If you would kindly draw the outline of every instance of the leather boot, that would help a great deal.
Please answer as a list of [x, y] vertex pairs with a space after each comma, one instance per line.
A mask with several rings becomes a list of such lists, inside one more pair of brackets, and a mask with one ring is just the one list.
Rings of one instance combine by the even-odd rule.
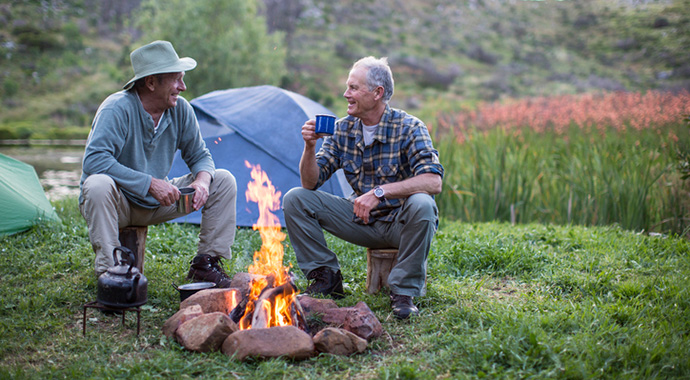
[[227, 275], [221, 266], [220, 257], [214, 257], [207, 254], [197, 254], [191, 262], [190, 268], [187, 277], [189, 279], [200, 282], [214, 282], [218, 288], [230, 288], [231, 280]]
[[340, 270], [336, 272], [327, 267], [320, 267], [313, 270], [307, 275], [307, 279], [313, 280], [304, 293], [312, 295], [319, 294], [325, 296], [330, 296], [336, 299], [340, 299], [344, 297], [344, 293], [342, 281], [343, 279]]

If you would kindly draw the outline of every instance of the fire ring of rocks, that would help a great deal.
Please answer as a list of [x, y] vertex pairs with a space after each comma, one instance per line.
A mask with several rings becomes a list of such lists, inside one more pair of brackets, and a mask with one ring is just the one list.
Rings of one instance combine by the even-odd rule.
[[[164, 335], [175, 340], [187, 350], [198, 352], [220, 351], [229, 356], [241, 361], [249, 359], [282, 357], [301, 360], [323, 353], [347, 356], [362, 352], [366, 349], [368, 341], [381, 335], [383, 331], [381, 324], [365, 302], [359, 302], [353, 307], [338, 307], [333, 300], [313, 298], [305, 295], [298, 295], [291, 281], [273, 287], [265, 277], [246, 273], [238, 273], [233, 278], [231, 288], [202, 290], [181, 302], [179, 310], [162, 325]], [[269, 305], [281, 304], [275, 300], [285, 294], [290, 294], [291, 304], [286, 307], [282, 317]], [[316, 316], [320, 316], [326, 327], [314, 332], [306, 322]], [[258, 283], [264, 285], [259, 295], [252, 301], [252, 286]]]
[[[163, 334], [174, 339], [189, 351], [207, 352], [220, 350], [225, 354], [242, 361], [248, 358], [265, 358], [284, 357], [297, 360], [305, 359], [322, 352], [340, 355], [349, 355], [362, 352], [367, 348], [367, 341], [382, 334], [382, 325], [363, 301], [351, 308], [338, 308], [334, 301], [316, 299], [299, 295], [288, 269], [283, 264], [283, 242], [285, 235], [281, 230], [279, 219], [271, 212], [280, 209], [280, 194], [260, 167], [245, 161], [245, 165], [251, 169], [251, 179], [245, 194], [248, 201], [257, 202], [259, 207], [259, 219], [253, 228], [260, 231], [262, 242], [261, 250], [255, 251], [253, 263], [248, 267], [248, 272], [235, 275], [229, 289], [209, 289], [198, 292], [181, 302], [179, 311], [166, 321], [163, 327]], [[321, 314], [323, 322], [332, 324], [313, 335], [307, 321], [311, 314]]]

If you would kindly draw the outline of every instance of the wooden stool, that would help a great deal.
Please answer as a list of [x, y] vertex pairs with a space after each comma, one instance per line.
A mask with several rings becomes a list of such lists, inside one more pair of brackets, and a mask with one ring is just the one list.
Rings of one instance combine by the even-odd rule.
[[379, 291], [381, 287], [388, 287], [387, 279], [393, 266], [397, 263], [398, 249], [393, 248], [375, 249], [367, 248], [367, 273], [366, 286], [368, 294], [374, 294]]
[[127, 226], [127, 227], [119, 229], [119, 240], [121, 245], [131, 250], [135, 254], [137, 262], [137, 267], [142, 274], [144, 270], [144, 260], [145, 246], [148, 228], [148, 226]]

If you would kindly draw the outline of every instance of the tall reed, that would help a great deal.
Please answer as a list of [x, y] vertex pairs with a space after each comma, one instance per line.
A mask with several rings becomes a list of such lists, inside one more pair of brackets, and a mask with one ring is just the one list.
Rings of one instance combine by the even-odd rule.
[[[557, 133], [538, 132], [527, 128], [521, 129], [519, 135], [504, 129], [481, 130], [464, 128], [460, 138], [453, 133], [435, 139], [446, 173], [443, 192], [436, 198], [442, 213], [448, 218], [466, 221], [498, 221], [591, 225], [618, 224], [629, 230], [660, 231], [682, 233], [688, 224], [684, 218], [689, 209], [687, 187], [675, 170], [673, 144], [669, 144], [666, 135], [649, 129], [620, 132], [612, 128], [597, 128], [598, 133], [582, 133], [582, 129], [573, 128]], [[690, 138], [681, 135], [679, 125], [672, 130], [686, 140]]]

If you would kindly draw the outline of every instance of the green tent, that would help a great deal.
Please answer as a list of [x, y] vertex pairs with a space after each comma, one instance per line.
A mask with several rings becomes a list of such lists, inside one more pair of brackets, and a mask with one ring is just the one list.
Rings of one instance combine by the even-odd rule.
[[40, 183], [35, 170], [32, 166], [2, 154], [0, 154], [0, 214], [0, 236], [12, 234], [26, 230], [38, 223], [49, 221], [60, 221], [51, 204], [47, 198]]

